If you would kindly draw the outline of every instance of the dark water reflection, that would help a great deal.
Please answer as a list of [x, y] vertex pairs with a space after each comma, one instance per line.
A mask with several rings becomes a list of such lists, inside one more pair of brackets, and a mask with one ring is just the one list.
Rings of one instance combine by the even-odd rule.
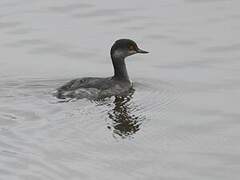
[[113, 136], [117, 138], [118, 137], [125, 138], [129, 137], [132, 138], [134, 134], [138, 132], [140, 130], [143, 120], [144, 122], [145, 116], [142, 115], [137, 113], [136, 108], [137, 110], [137, 106], [134, 104], [133, 97], [135, 90], [136, 89], [132, 89], [130, 93], [126, 96], [116, 96], [113, 102], [113, 106], [109, 112], [108, 110], [108, 116], [111, 121], [108, 125], [108, 128], [112, 130], [113, 134]]
[[[112, 131], [113, 135], [114, 138], [118, 139], [119, 137], [123, 139], [128, 138], [133, 138], [134, 134], [138, 132], [141, 128], [142, 123], [146, 120], [146, 116], [143, 114], [144, 110], [142, 106], [141, 108], [141, 105], [136, 103], [136, 98], [134, 98], [134, 94], [136, 90], [132, 88], [128, 93], [123, 95], [119, 96], [91, 101], [92, 100], [85, 99], [86, 101], [95, 102], [97, 106], [99, 106], [103, 108], [104, 117], [106, 117], [107, 121], [107, 128]], [[78, 102], [82, 100], [80, 99], [59, 99], [58, 98], [57, 103], [61, 103]]]

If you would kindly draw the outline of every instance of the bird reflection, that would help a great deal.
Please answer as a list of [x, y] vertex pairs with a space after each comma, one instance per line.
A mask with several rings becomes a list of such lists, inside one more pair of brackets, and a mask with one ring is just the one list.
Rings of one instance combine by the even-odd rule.
[[114, 137], [118, 136], [122, 138], [132, 137], [132, 135], [139, 131], [141, 127], [142, 121], [145, 119], [144, 116], [137, 114], [138, 107], [132, 102], [133, 96], [135, 90], [131, 89], [130, 93], [126, 96], [115, 96], [115, 98], [113, 102], [113, 108], [108, 112], [108, 116], [111, 121], [108, 126], [108, 128], [112, 130], [113, 132]]

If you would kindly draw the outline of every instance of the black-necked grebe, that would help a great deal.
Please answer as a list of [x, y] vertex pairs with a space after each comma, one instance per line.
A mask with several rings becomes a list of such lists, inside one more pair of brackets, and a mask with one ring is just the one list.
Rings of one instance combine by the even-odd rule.
[[138, 48], [137, 44], [133, 41], [129, 39], [121, 39], [116, 41], [113, 45], [111, 49], [111, 57], [114, 69], [114, 76], [106, 78], [87, 77], [83, 78], [75, 79], [69, 82], [57, 89], [56, 96], [57, 97], [62, 99], [67, 98], [74, 98], [79, 99], [84, 98], [96, 100], [94, 99], [101, 99], [107, 97], [121, 95], [128, 93], [132, 86], [128, 75], [125, 63], [125, 58], [131, 55], [139, 53], [149, 53], [145, 51]]

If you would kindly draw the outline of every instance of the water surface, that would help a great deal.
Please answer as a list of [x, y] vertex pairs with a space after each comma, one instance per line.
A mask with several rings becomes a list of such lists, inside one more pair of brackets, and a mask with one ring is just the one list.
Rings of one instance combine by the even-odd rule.
[[[0, 61], [0, 179], [23, 180], [29, 179], [34, 180], [96, 179], [153, 180], [224, 180], [228, 179], [235, 180], [240, 179], [240, 145], [239, 141], [240, 133], [239, 112], [240, 92], [240, 41], [239, 37], [240, 25], [239, 0], [174, 0], [144, 1], [140, 0], [126, 1], [94, 0], [88, 1], [66, 0], [41, 1], [19, 0], [1, 0], [0, 5], [0, 46], [1, 50]], [[96, 102], [84, 100], [65, 102], [54, 98], [51, 93], [62, 84], [74, 78], [85, 76], [109, 76], [113, 73], [109, 52], [112, 43], [119, 38], [130, 38], [136, 40], [140, 47], [152, 52], [144, 56], [138, 55], [127, 58], [128, 71], [134, 85], [134, 90], [125, 98], [111, 98]]]

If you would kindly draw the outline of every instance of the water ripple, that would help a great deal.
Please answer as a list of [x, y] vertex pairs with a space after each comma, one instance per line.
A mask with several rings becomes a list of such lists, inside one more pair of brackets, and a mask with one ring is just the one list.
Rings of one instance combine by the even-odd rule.
[[115, 16], [123, 14], [134, 11], [134, 9], [127, 8], [123, 9], [125, 8], [120, 9], [121, 8], [117, 9], [99, 9], [92, 11], [84, 13], [76, 14], [73, 15], [73, 17], [80, 18], [93, 18], [108, 17]]
[[10, 29], [18, 27], [18, 26], [22, 24], [19, 22], [0, 22], [0, 29]]
[[240, 44], [233, 44], [229, 45], [225, 46], [226, 45], [219, 46], [215, 46], [206, 48], [204, 51], [211, 53], [223, 53], [232, 52], [239, 51], [240, 49]]
[[61, 6], [56, 6], [48, 7], [48, 9], [50, 12], [63, 13], [67, 13], [83, 9], [86, 9], [94, 7], [94, 5], [93, 4], [85, 3], [77, 3], [75, 4], [69, 4]]

